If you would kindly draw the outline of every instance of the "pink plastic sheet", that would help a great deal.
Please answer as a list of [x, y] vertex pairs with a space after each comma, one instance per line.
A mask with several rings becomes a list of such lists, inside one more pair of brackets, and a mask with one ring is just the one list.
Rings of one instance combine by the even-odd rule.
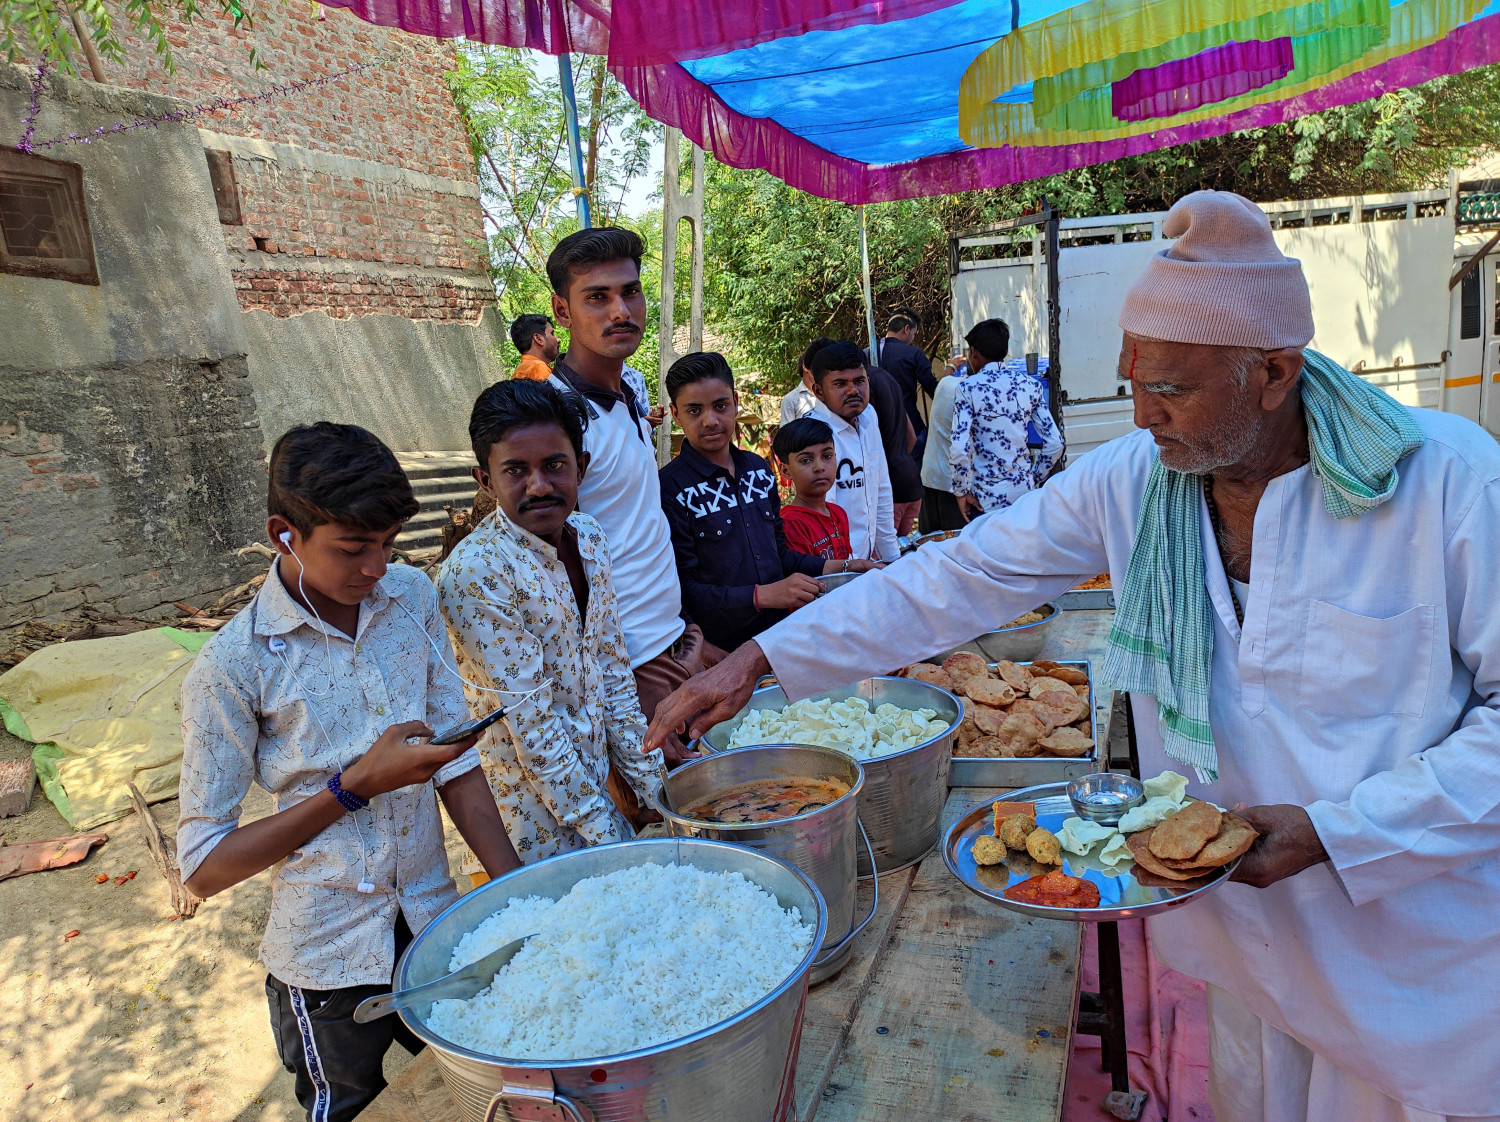
[[[1148, 1120], [1167, 1119], [1171, 1122], [1215, 1122], [1208, 1098], [1208, 1025], [1204, 983], [1161, 966], [1152, 955], [1146, 921], [1121, 921], [1119, 930], [1131, 1089], [1148, 1091], [1149, 1099], [1140, 1118]], [[1100, 1122], [1109, 1118], [1099, 1106], [1112, 1088], [1110, 1075], [1101, 1069], [1099, 1037], [1076, 1035], [1064, 1095], [1063, 1122]], [[1098, 967], [1094, 932], [1085, 934], [1085, 950], [1081, 984], [1084, 990], [1098, 990]]]
[[1246, 94], [1288, 74], [1294, 66], [1293, 47], [1290, 36], [1268, 41], [1230, 42], [1182, 59], [1176, 59], [1154, 67], [1137, 70], [1111, 85], [1112, 112], [1118, 120], [1138, 121], [1192, 111], [1201, 106]]

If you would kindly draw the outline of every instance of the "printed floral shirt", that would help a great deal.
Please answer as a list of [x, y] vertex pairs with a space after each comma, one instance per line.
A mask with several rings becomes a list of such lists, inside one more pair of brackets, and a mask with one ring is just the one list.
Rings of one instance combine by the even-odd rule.
[[[393, 564], [362, 603], [354, 638], [318, 620], [291, 597], [280, 579], [278, 561], [252, 602], [206, 644], [181, 687], [183, 747], [177, 846], [182, 876], [191, 878], [217, 844], [239, 824], [241, 804], [253, 781], [272, 794], [277, 812], [323, 791], [329, 778], [356, 760], [392, 725], [419, 719], [440, 730], [468, 717], [460, 683], [435, 652], [452, 661], [434, 589], [426, 574], [408, 566]], [[425, 783], [377, 795], [365, 809], [343, 815], [274, 867], [271, 904], [260, 955], [271, 975], [290, 985], [321, 990], [391, 982], [394, 965], [394, 931], [398, 912], [416, 933], [458, 897], [448, 864], [434, 789], [480, 764], [472, 748]]]
[[[442, 566], [437, 589], [474, 713], [485, 713], [552, 678], [552, 683], [489, 730], [479, 744], [482, 763], [512, 842], [523, 862], [530, 863], [570, 850], [634, 838], [634, 830], [616, 808], [605, 787], [611, 761], [640, 796], [650, 793], [664, 774], [661, 752], [641, 753], [646, 722], [640, 707], [621, 628], [604, 533], [594, 518], [578, 512], [569, 517], [590, 586], [586, 618], [582, 617], [564, 565], [555, 549], [495, 511], [462, 541]], [[475, 689], [471, 683], [511, 692], [499, 696]], [[472, 857], [463, 870], [478, 871]]]
[[[1026, 373], [1005, 370], [1001, 363], [989, 363], [978, 372], [964, 377], [955, 388], [952, 427], [949, 449], [953, 494], [973, 496], [985, 512], [1003, 509], [1040, 484], [1060, 456], [1064, 445], [1047, 403], [1044, 383]], [[1033, 424], [1042, 441], [1041, 453], [1033, 465], [1027, 446], [1027, 423]]]

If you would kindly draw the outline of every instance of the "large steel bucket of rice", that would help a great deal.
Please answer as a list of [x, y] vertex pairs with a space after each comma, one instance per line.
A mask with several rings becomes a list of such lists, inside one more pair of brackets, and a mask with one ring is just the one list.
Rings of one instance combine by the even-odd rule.
[[[826, 937], [811, 972], [810, 984], [817, 984], [837, 974], [852, 954], [854, 940], [878, 908], [878, 888], [868, 914], [856, 926], [857, 858], [860, 831], [856, 804], [865, 780], [861, 763], [832, 749], [790, 745], [746, 747], [710, 755], [685, 763], [669, 774], [653, 802], [673, 836], [717, 839], [768, 853], [800, 868], [816, 885], [824, 898], [827, 914]], [[731, 823], [703, 821], [681, 813], [683, 808], [755, 780], [809, 779], [836, 782], [848, 787], [848, 792], [828, 805], [795, 816], [757, 822]]]
[[[941, 812], [947, 797], [947, 776], [954, 738], [963, 715], [960, 700], [950, 692], [925, 682], [897, 677], [876, 677], [818, 695], [813, 700], [862, 698], [875, 708], [888, 702], [905, 709], [932, 709], [947, 726], [946, 732], [911, 748], [861, 762], [866, 780], [857, 800], [859, 818], [870, 839], [877, 872], [886, 873], [910, 866], [930, 852], [939, 840]], [[712, 727], [701, 739], [702, 746], [711, 752], [724, 752], [742, 714]], [[745, 711], [783, 708], [789, 703], [780, 686], [766, 686], [753, 692]], [[866, 856], [859, 854], [859, 876], [872, 873]]]
[[395, 989], [402, 990], [446, 977], [457, 941], [515, 897], [540, 896], [558, 900], [583, 879], [647, 864], [689, 864], [708, 872], [738, 872], [775, 897], [782, 908], [794, 907], [817, 924], [811, 947], [798, 965], [778, 986], [747, 1008], [693, 1034], [624, 1054], [553, 1062], [507, 1059], [470, 1050], [441, 1038], [425, 1024], [431, 1004], [400, 1012], [407, 1025], [431, 1048], [464, 1122], [553, 1120], [572, 1122], [789, 1122], [794, 1118], [794, 1080], [809, 974], [826, 929], [826, 910], [816, 886], [796, 867], [751, 849], [710, 840], [663, 838], [613, 844], [564, 854], [518, 869], [463, 896], [417, 935], [396, 964]]

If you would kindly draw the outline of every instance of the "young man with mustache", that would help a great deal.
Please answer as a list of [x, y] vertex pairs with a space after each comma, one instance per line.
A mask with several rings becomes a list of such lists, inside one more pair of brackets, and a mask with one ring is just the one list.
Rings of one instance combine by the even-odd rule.
[[[554, 318], [570, 332], [569, 350], [556, 363], [552, 384], [583, 396], [589, 419], [584, 445], [593, 465], [578, 486], [578, 507], [598, 521], [608, 542], [625, 640], [642, 707], [649, 718], [661, 700], [695, 673], [718, 661], [699, 628], [685, 619], [669, 526], [663, 513], [650, 418], [624, 378], [625, 362], [640, 346], [647, 305], [639, 274], [644, 245], [636, 233], [616, 226], [581, 230], [558, 242], [547, 262]], [[680, 763], [684, 749], [675, 739], [666, 750], [668, 764]]]
[[823, 421], [832, 429], [838, 459], [835, 486], [836, 500], [848, 515], [850, 540], [856, 558], [893, 563], [901, 555], [895, 528], [892, 488], [876, 411], [869, 401], [869, 379], [862, 350], [849, 341], [832, 343], [814, 356], [810, 367], [818, 405], [809, 415]]
[[[469, 424], [477, 465], [472, 474], [482, 489], [495, 500], [498, 508], [455, 548], [440, 570], [437, 593], [474, 711], [480, 714], [535, 688], [537, 696], [521, 703], [480, 741], [480, 757], [507, 832], [522, 861], [529, 863], [570, 850], [632, 839], [635, 825], [618, 809], [608, 790], [611, 769], [640, 799], [662, 776], [662, 754], [641, 755], [645, 719], [637, 699], [611, 577], [611, 556], [598, 521], [576, 510], [579, 488], [592, 466], [584, 445], [587, 419], [582, 398], [545, 383], [515, 379], [490, 386], [476, 401]], [[478, 861], [466, 860], [463, 869], [480, 882]]]

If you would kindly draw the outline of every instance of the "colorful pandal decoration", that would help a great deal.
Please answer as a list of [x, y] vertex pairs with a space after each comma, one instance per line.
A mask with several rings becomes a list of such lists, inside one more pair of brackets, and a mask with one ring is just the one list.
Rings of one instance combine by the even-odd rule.
[[1210, 0], [1192, 3], [1093, 0], [1016, 29], [983, 51], [966, 70], [959, 89], [959, 135], [977, 147], [1035, 147], [1106, 141], [1142, 135], [1297, 96], [1437, 41], [1484, 10], [1489, 0], [1409, 0], [1392, 8], [1388, 0], [1321, 0], [1299, 4], [1275, 0]]

